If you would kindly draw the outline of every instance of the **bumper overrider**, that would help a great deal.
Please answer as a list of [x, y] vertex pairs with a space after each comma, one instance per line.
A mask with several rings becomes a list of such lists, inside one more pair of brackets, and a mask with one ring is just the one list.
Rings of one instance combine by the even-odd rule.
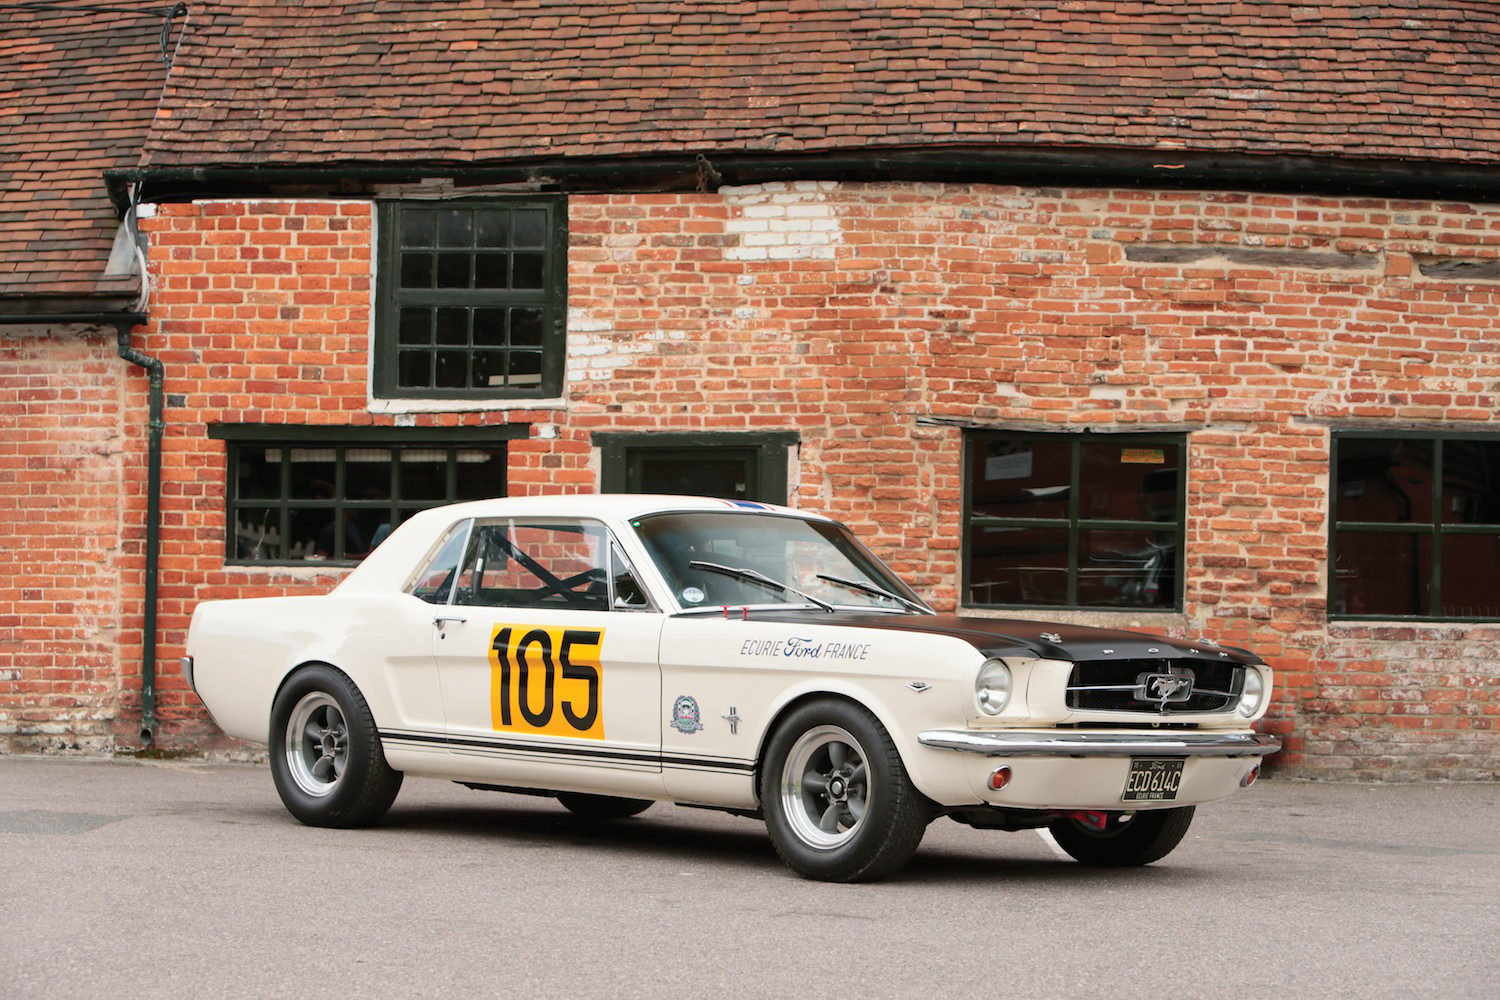
[[918, 739], [923, 746], [991, 756], [1016, 757], [1256, 757], [1268, 755], [1280, 749], [1281, 743], [1276, 737], [1258, 733], [1121, 733], [1006, 731], [935, 730], [920, 733]]

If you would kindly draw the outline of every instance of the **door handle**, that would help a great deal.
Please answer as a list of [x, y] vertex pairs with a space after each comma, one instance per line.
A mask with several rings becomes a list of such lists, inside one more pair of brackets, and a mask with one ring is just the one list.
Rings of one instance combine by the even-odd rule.
[[449, 614], [436, 614], [433, 619], [433, 625], [441, 627], [448, 623], [464, 623], [468, 620], [465, 616]]

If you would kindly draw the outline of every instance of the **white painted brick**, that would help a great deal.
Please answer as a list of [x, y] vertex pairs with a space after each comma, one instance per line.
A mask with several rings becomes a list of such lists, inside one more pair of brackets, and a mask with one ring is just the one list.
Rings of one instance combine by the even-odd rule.
[[751, 201], [761, 198], [765, 195], [766, 185], [744, 185], [742, 186], [725, 186], [720, 189], [720, 194], [730, 203]]
[[806, 244], [769, 248], [769, 258], [775, 260], [833, 259], [836, 251], [830, 246], [810, 246]]
[[609, 320], [592, 318], [582, 309], [569, 309], [568, 313], [567, 328], [569, 333], [583, 333], [609, 331], [613, 329], [613, 325]]

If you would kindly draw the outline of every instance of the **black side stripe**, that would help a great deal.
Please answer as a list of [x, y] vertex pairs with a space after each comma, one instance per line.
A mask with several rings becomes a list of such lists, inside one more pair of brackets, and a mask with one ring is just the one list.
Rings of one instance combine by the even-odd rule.
[[394, 743], [445, 746], [458, 752], [512, 752], [542, 756], [555, 756], [683, 768], [749, 773], [754, 771], [756, 762], [737, 759], [679, 755], [578, 746], [540, 745], [497, 739], [493, 740], [456, 737], [443, 734], [382, 730], [379, 734], [382, 740]]

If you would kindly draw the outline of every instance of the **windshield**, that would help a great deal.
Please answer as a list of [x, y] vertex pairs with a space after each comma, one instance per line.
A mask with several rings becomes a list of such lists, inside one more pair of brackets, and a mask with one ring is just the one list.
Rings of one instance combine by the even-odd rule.
[[[646, 516], [631, 523], [680, 604], [686, 609], [755, 606], [812, 607], [819, 601], [836, 607], [893, 611], [926, 610], [914, 593], [840, 525], [772, 514], [713, 512], [684, 512]], [[701, 564], [751, 572], [742, 576], [707, 568]], [[757, 574], [766, 580], [750, 579]]]

